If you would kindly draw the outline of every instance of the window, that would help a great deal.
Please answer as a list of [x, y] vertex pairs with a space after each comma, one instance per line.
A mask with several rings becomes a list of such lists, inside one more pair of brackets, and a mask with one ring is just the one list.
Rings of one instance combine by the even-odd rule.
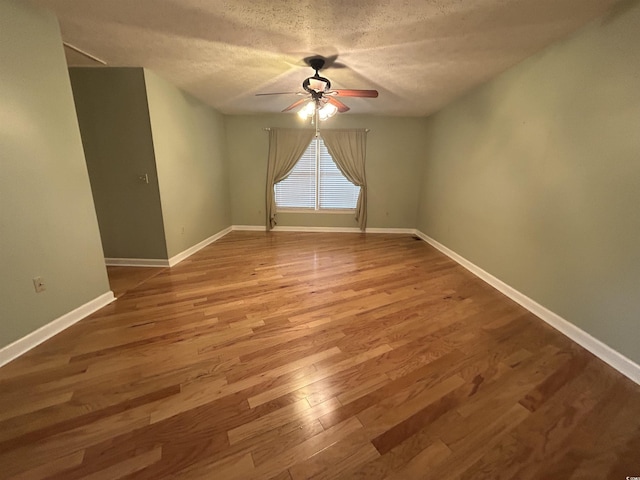
[[356, 206], [360, 188], [345, 178], [330, 155], [322, 139], [318, 137], [312, 141], [287, 178], [275, 185], [275, 194], [276, 204], [279, 210], [288, 209], [331, 210], [354, 210]]

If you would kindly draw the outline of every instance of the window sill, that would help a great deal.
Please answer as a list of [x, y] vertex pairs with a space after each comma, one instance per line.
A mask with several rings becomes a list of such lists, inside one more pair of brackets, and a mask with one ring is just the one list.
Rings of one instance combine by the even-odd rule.
[[355, 209], [320, 209], [320, 210], [300, 208], [284, 208], [280, 209], [276, 209], [276, 213], [285, 213], [308, 214], [344, 214], [355, 215]]

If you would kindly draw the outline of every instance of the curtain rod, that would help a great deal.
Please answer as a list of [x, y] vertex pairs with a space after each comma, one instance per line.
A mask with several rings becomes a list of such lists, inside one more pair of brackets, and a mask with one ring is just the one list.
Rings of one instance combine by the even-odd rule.
[[[263, 130], [265, 131], [269, 131], [272, 129], [269, 127], [264, 127]], [[366, 128], [365, 130], [364, 128], [365, 132], [369, 132], [372, 131], [368, 128]]]

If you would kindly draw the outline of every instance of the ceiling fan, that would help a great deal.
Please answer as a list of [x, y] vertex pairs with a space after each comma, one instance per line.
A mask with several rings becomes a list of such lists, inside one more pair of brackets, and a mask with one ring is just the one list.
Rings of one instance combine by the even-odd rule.
[[259, 93], [256, 96], [273, 95], [300, 95], [305, 97], [293, 103], [281, 111], [284, 112], [290, 111], [300, 106], [303, 106], [298, 112], [302, 119], [311, 117], [317, 120], [324, 120], [332, 116], [337, 112], [343, 113], [348, 111], [350, 108], [335, 97], [353, 97], [376, 98], [378, 94], [377, 90], [339, 89], [331, 89], [331, 82], [327, 78], [320, 76], [319, 71], [325, 66], [326, 58], [319, 56], [314, 56], [304, 60], [306, 64], [315, 70], [315, 74], [305, 79], [302, 84], [303, 92], [293, 92]]

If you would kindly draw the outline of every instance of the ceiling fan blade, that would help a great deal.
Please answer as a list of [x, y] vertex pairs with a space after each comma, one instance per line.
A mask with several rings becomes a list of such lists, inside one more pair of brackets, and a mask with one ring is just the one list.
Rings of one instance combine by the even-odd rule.
[[291, 110], [307, 102], [309, 100], [306, 98], [304, 98], [297, 101], [290, 105], [281, 112], [286, 112]]
[[336, 96], [351, 97], [359, 97], [374, 98], [378, 97], [378, 90], [371, 90], [337, 89], [333, 89], [330, 93]]
[[331, 97], [326, 97], [327, 101], [332, 104], [337, 108], [339, 113], [344, 113], [350, 110], [350, 108], [346, 105], [340, 101], [335, 98]]
[[254, 94], [257, 96], [276, 95], [306, 95], [306, 92], [273, 92], [271, 93], [260, 93]]

